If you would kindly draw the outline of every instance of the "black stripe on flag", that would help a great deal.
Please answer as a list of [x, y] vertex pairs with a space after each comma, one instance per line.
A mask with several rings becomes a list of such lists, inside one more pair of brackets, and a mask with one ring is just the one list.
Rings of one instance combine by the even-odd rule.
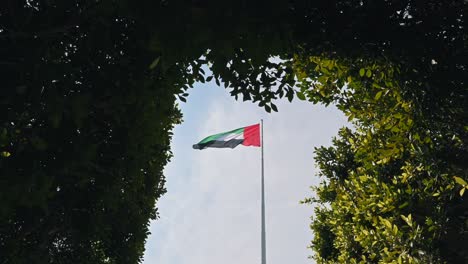
[[212, 141], [202, 144], [196, 144], [192, 146], [194, 147], [192, 148], [201, 150], [207, 148], [234, 148], [240, 144], [242, 144], [244, 140], [245, 139], [230, 139], [232, 140], [224, 141]]

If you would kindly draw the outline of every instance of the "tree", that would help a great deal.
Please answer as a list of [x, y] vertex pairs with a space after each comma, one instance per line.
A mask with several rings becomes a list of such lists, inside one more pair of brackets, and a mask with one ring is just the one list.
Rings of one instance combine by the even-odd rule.
[[155, 202], [165, 191], [162, 171], [171, 156], [169, 146], [172, 126], [180, 122], [181, 116], [174, 103], [178, 87], [173, 84], [179, 77], [170, 79], [157, 73], [157, 65], [148, 68], [151, 62], [146, 47], [149, 34], [144, 26], [118, 9], [104, 3], [73, 1], [7, 1], [8, 9], [2, 12], [1, 30], [2, 78], [5, 88], [1, 91], [0, 144], [2, 155], [0, 159], [1, 182], [0, 187], [0, 258], [2, 263], [137, 263], [141, 259], [148, 230], [149, 220], [156, 217]]
[[[297, 59], [295, 65], [298, 77], [302, 79], [300, 98], [318, 102], [335, 102], [354, 124], [356, 130], [343, 129], [331, 148], [320, 148], [316, 150], [316, 161], [325, 180], [320, 187], [314, 188], [318, 198], [308, 198], [304, 202], [318, 204], [311, 227], [315, 234], [311, 247], [316, 252], [315, 259], [321, 263], [465, 263], [468, 258], [461, 245], [466, 244], [467, 202], [463, 197], [466, 186], [466, 167], [461, 161], [466, 154], [467, 131], [463, 123], [465, 97], [458, 89], [448, 90], [451, 96], [422, 88], [417, 92], [413, 90], [419, 76], [415, 76], [409, 81], [405, 76], [409, 71], [406, 67], [389, 61], [337, 59], [312, 56]], [[423, 100], [429, 100], [446, 111], [429, 110]], [[319, 76], [314, 79], [307, 76]]]

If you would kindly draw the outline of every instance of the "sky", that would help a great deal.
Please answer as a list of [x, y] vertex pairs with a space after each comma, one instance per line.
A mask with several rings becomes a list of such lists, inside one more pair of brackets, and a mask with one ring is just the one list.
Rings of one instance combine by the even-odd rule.
[[260, 203], [261, 155], [260, 148], [240, 146], [234, 149], [216, 149], [194, 150], [191, 146], [207, 136], [264, 121], [264, 150], [266, 217], [266, 251], [268, 264], [282, 264], [286, 263], [309, 264], [314, 262], [307, 257], [313, 253], [308, 247], [313, 236], [309, 228], [313, 207], [298, 202], [312, 195], [310, 187], [320, 182], [314, 160], [314, 147], [328, 146], [340, 127], [347, 125], [345, 116], [333, 107], [327, 107], [297, 100], [290, 103], [286, 100], [277, 101], [279, 112], [270, 114], [251, 102], [236, 101], [226, 90], [212, 83], [198, 84], [190, 90], [187, 103], [180, 103], [185, 122], [175, 127], [172, 142], [173, 159], [165, 168], [167, 193], [157, 202], [160, 218], [152, 222], [150, 228], [151, 234], [147, 241], [143, 264], [219, 264], [260, 263], [260, 226], [261, 220]]

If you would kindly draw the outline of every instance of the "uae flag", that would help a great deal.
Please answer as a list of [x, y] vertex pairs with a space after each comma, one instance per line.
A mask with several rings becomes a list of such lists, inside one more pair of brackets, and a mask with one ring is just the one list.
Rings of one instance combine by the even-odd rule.
[[192, 146], [194, 149], [217, 148], [234, 148], [241, 144], [245, 146], [253, 146], [260, 147], [260, 127], [259, 123], [254, 125], [248, 126], [240, 128], [226, 132], [213, 135], [207, 137], [202, 140], [198, 143]]

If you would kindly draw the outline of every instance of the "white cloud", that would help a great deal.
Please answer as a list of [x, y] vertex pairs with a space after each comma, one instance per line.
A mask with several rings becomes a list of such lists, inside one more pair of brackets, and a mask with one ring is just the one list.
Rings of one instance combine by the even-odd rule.
[[238, 146], [236, 149], [208, 149], [201, 151], [191, 149], [191, 145], [208, 135], [256, 123], [263, 117], [265, 125], [265, 161], [267, 240], [267, 264], [296, 263], [312, 263], [307, 258], [311, 253], [307, 247], [312, 237], [309, 227], [310, 217], [313, 211], [311, 207], [299, 204], [299, 201], [310, 194], [309, 186], [319, 183], [314, 169], [313, 148], [322, 145], [329, 145], [332, 137], [336, 134], [339, 127], [345, 125], [345, 118], [334, 108], [327, 108], [297, 101], [291, 104], [285, 101], [278, 103], [279, 113], [267, 114], [257, 106], [250, 103], [237, 102], [220, 88], [209, 91], [207, 87], [198, 87], [191, 93], [188, 104], [183, 106], [185, 123], [176, 128], [173, 145], [175, 157], [166, 169], [168, 192], [158, 204], [161, 219], [152, 223], [151, 230], [152, 234], [147, 243], [144, 263], [185, 264], [217, 264], [260, 263], [260, 148]]

